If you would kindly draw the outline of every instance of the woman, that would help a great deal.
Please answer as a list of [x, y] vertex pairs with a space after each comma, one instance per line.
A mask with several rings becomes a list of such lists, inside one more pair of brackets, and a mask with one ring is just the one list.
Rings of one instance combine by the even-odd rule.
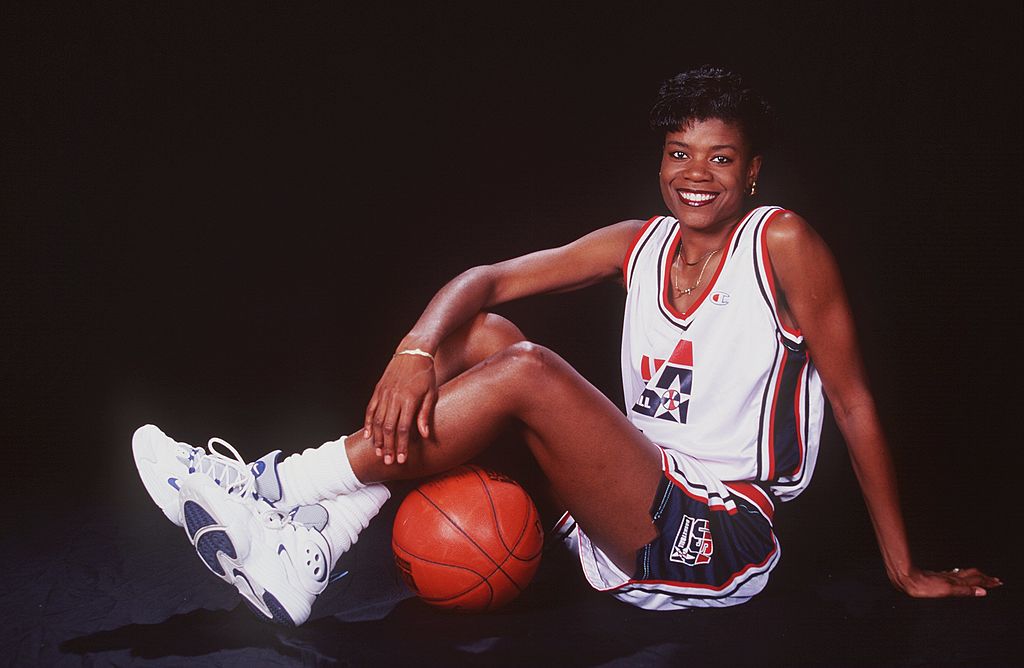
[[[571, 513], [560, 523], [591, 584], [639, 606], [654, 609], [741, 604], [763, 588], [780, 552], [771, 525], [775, 499], [790, 500], [806, 487], [813, 472], [826, 393], [850, 452], [891, 582], [911, 596], [981, 595], [1000, 582], [974, 569], [927, 572], [912, 563], [898, 501], [893, 466], [860, 360], [853, 321], [834, 259], [820, 237], [797, 214], [771, 206], [749, 210], [770, 129], [769, 109], [736, 75], [706, 66], [666, 81], [652, 110], [652, 127], [665, 134], [659, 186], [671, 216], [619, 222], [560, 247], [467, 271], [442, 288], [400, 344], [370, 399], [361, 431], [286, 459], [272, 452], [250, 468], [174, 441], [150, 425], [136, 432], [134, 451], [146, 487], [171, 520], [184, 525], [203, 561], [269, 619], [301, 624], [335, 561], [390, 495], [380, 482], [425, 476], [452, 468], [476, 456], [507, 426], [516, 425], [559, 500]], [[579, 288], [621, 277], [627, 289], [622, 359], [626, 416], [554, 352], [526, 341], [515, 326], [485, 309], [520, 297]], [[286, 558], [300, 550], [309, 560]]]

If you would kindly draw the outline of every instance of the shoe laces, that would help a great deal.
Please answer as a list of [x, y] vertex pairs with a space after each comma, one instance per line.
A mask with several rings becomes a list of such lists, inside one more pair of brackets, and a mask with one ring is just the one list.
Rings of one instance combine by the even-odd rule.
[[[225, 440], [215, 437], [208, 441], [209, 455], [197, 448], [194, 452], [193, 467], [199, 472], [210, 477], [229, 494], [236, 494], [244, 498], [262, 499], [256, 491], [256, 478], [250, 467], [235, 448]], [[293, 524], [293, 511], [285, 511], [272, 506], [258, 510], [259, 517], [267, 528], [279, 530]], [[233, 459], [218, 451], [215, 445], [221, 445], [229, 450]]]
[[260, 517], [267, 528], [278, 530], [282, 529], [287, 526], [292, 525], [293, 520], [292, 513], [274, 508], [268, 508], [260, 512]]
[[[201, 473], [211, 478], [229, 494], [236, 494], [243, 497], [251, 496], [256, 497], [255, 486], [255, 477], [249, 466], [234, 447], [229, 443], [219, 438], [215, 437], [208, 440], [209, 454], [204, 453], [201, 449], [196, 448], [190, 453], [189, 460], [190, 472]], [[234, 457], [233, 459], [218, 451], [216, 445], [225, 446]]]

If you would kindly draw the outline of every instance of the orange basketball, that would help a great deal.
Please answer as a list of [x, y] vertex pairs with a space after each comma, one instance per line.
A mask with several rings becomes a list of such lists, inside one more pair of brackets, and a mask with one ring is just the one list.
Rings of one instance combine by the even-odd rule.
[[506, 476], [475, 466], [462, 466], [421, 485], [409, 494], [398, 509], [393, 530], [392, 544], [396, 565], [408, 585], [425, 602], [441, 608], [470, 612], [496, 609], [514, 599], [531, 581], [540, 563], [543, 533], [537, 511], [530, 497], [520, 485]]

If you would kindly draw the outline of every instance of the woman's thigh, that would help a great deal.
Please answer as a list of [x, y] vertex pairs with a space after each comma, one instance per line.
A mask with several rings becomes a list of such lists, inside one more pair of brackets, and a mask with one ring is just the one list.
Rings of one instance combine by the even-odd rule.
[[621, 569], [632, 571], [636, 551], [657, 535], [648, 512], [661, 478], [660, 450], [627, 420], [622, 411], [558, 355], [541, 346], [522, 341], [504, 349], [451, 380], [440, 389], [431, 439], [414, 443], [405, 464], [386, 466], [356, 441], [348, 446], [357, 475], [365, 481], [420, 477], [446, 470], [475, 457], [512, 424], [529, 432], [528, 445], [555, 492], [591, 538]]

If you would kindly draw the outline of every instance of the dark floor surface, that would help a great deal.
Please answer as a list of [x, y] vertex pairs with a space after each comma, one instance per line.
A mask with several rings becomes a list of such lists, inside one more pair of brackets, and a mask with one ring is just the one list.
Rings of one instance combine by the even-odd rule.
[[[784, 557], [768, 589], [749, 604], [729, 609], [657, 613], [636, 609], [588, 589], [571, 558], [559, 547], [547, 550], [536, 580], [522, 597], [504, 610], [483, 616], [440, 613], [411, 598], [396, 575], [390, 559], [389, 524], [396, 504], [390, 504], [338, 566], [350, 572], [318, 599], [311, 622], [290, 631], [255, 620], [232, 590], [208, 573], [190, 551], [185, 538], [150, 505], [96, 503], [50, 515], [29, 535], [4, 537], [3, 641], [0, 661], [19, 666], [135, 665], [258, 666], [326, 665], [377, 666], [405, 665], [736, 666], [1023, 666], [1018, 594], [1011, 583], [978, 600], [917, 601], [906, 598], [889, 588], [877, 558], [867, 549], [825, 566], [816, 558], [843, 545], [813, 551], [801, 540]], [[1010, 564], [1005, 560], [988, 567], [1004, 576]]]

